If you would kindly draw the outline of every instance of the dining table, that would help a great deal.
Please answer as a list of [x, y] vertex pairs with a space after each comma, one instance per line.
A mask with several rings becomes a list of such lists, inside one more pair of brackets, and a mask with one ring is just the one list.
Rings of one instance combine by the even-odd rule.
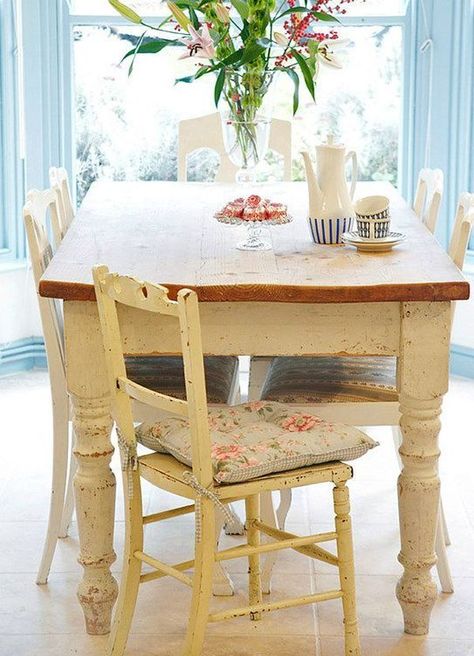
[[[448, 388], [452, 303], [469, 297], [469, 285], [450, 258], [391, 183], [359, 182], [356, 195], [384, 194], [389, 196], [393, 228], [405, 234], [407, 240], [389, 252], [360, 252], [350, 246], [313, 244], [307, 220], [307, 188], [305, 182], [263, 183], [252, 191], [288, 205], [293, 221], [287, 225], [267, 227], [272, 250], [249, 252], [235, 248], [244, 228], [217, 223], [213, 215], [228, 201], [242, 194], [236, 184], [98, 180], [91, 187], [39, 284], [40, 296], [63, 300], [67, 385], [74, 411], [75, 455], [78, 465], [74, 484], [80, 548], [79, 561], [84, 570], [78, 593], [88, 634], [107, 634], [118, 587], [110, 568], [116, 557], [113, 547], [116, 483], [110, 464], [114, 448], [110, 440], [113, 425], [100, 326], [92, 278], [92, 266], [104, 263], [111, 270], [166, 286], [173, 298], [182, 287], [194, 289], [199, 297], [204, 354], [211, 355], [282, 356], [396, 356], [402, 437], [400, 452], [403, 465], [398, 481], [401, 577], [396, 588], [407, 634], [426, 634], [438, 590], [430, 572], [436, 562], [435, 541], [439, 502], [438, 438], [442, 400]], [[157, 318], [151, 313], [121, 306], [119, 314], [124, 352], [136, 355], [180, 354], [179, 338], [170, 317]]]

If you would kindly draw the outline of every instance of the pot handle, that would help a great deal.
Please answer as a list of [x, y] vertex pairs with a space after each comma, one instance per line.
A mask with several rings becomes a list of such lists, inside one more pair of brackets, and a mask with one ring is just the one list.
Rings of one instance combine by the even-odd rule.
[[357, 182], [358, 176], [358, 166], [357, 155], [355, 151], [349, 151], [346, 156], [346, 163], [350, 158], [352, 161], [352, 174], [351, 179], [350, 196], [351, 200], [353, 199]]

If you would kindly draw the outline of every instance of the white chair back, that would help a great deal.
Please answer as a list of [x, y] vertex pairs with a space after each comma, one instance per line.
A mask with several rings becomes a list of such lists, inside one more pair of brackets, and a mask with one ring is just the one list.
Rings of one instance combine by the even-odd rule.
[[61, 167], [50, 167], [49, 172], [49, 177], [51, 186], [57, 189], [59, 194], [59, 208], [61, 217], [63, 237], [68, 230], [75, 215], [69, 183], [68, 175], [66, 169]]
[[[181, 121], [178, 127], [178, 181], [187, 181], [187, 159], [190, 154], [198, 149], [207, 148], [216, 152], [220, 159], [220, 165], [216, 178], [216, 182], [234, 182], [236, 173], [238, 169], [230, 160], [226, 152], [222, 133], [221, 116], [218, 111], [215, 113]], [[283, 177], [285, 181], [291, 181], [291, 122], [278, 119], [272, 119], [269, 138], [269, 148], [282, 155], [284, 164]]]
[[413, 209], [417, 215], [431, 232], [435, 232], [437, 222], [444, 189], [444, 176], [441, 169], [435, 169], [423, 168], [419, 174], [417, 188]]
[[458, 268], [462, 271], [469, 242], [472, 227], [474, 224], [474, 193], [463, 193], [460, 197], [457, 208], [455, 221], [452, 232], [448, 253]]
[[55, 389], [60, 393], [66, 388], [62, 309], [57, 300], [41, 297], [38, 292], [39, 281], [53, 256], [52, 248], [47, 235], [46, 224], [48, 210], [52, 218], [58, 213], [58, 201], [56, 193], [53, 189], [43, 191], [33, 190], [28, 193], [27, 200], [23, 210], [24, 221], [38, 300], [47, 356], [49, 373], [54, 396]]

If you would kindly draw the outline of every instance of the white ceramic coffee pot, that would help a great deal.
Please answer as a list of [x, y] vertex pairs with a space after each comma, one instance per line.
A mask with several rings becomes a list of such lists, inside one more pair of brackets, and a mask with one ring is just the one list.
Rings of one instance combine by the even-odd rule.
[[[352, 224], [355, 216], [352, 202], [357, 182], [358, 168], [356, 152], [352, 151], [347, 153], [344, 144], [335, 144], [333, 135], [329, 135], [327, 143], [316, 146], [317, 166], [316, 173], [308, 152], [303, 152], [309, 196], [309, 213], [308, 218], [312, 238], [315, 243], [324, 244], [334, 244], [341, 243], [343, 233], [352, 229]], [[346, 179], [345, 168], [348, 160], [352, 160], [352, 177], [350, 191]]]

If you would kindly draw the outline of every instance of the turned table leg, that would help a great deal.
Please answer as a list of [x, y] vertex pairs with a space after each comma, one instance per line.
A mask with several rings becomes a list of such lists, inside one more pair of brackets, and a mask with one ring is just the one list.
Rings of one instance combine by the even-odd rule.
[[116, 557], [113, 548], [116, 480], [109, 466], [114, 449], [110, 440], [112, 424], [103, 352], [95, 303], [67, 302], [65, 306], [65, 331], [68, 386], [72, 401], [74, 413], [73, 418], [75, 437], [74, 452], [78, 466], [74, 481], [74, 485], [80, 546], [79, 562], [84, 569], [83, 578], [78, 587], [78, 597], [84, 613], [86, 629], [89, 634], [104, 634], [109, 632], [112, 611], [117, 595], [117, 583], [109, 570]]
[[402, 307], [399, 372], [401, 424], [403, 436], [400, 452], [403, 468], [398, 481], [398, 488], [401, 546], [399, 560], [405, 570], [397, 586], [397, 596], [403, 611], [405, 630], [408, 634], [420, 635], [428, 633], [431, 612], [437, 595], [437, 587], [431, 576], [431, 569], [436, 562], [435, 541], [439, 504], [440, 481], [438, 475], [438, 460], [439, 454], [438, 439], [442, 398], [448, 387], [450, 318], [450, 303], [404, 303]]

